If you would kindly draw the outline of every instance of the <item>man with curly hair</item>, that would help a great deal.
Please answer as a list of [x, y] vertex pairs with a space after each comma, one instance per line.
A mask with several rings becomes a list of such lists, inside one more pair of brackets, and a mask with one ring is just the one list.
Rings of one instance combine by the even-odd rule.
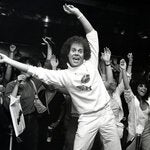
[[86, 35], [86, 39], [81, 37], [75, 36], [67, 40], [64, 44], [62, 48], [62, 55], [67, 63], [68, 68], [63, 70], [49, 70], [42, 68], [26, 65], [15, 61], [10, 59], [6, 55], [0, 54], [1, 58], [0, 63], [4, 62], [10, 64], [15, 67], [22, 70], [27, 72], [33, 76], [41, 80], [47, 84], [55, 84], [63, 87], [64, 86], [70, 95], [72, 99], [72, 101], [78, 112], [79, 116], [78, 124], [78, 128], [76, 134], [74, 144], [74, 150], [88, 150], [91, 146], [97, 132], [101, 134], [105, 150], [121, 150], [120, 140], [117, 133], [117, 129], [113, 113], [110, 107], [110, 98], [99, 73], [98, 68], [98, 58], [99, 50], [98, 35], [96, 30], [92, 26], [86, 18], [81, 12], [80, 10], [72, 5], [64, 4], [63, 8], [66, 13], [75, 15], [81, 23], [85, 31]]

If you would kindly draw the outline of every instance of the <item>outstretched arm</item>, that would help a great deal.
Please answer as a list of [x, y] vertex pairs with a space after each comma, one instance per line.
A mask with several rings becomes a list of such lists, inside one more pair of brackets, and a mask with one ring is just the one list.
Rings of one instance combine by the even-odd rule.
[[82, 25], [86, 33], [86, 34], [92, 31], [93, 29], [92, 25], [90, 23], [83, 14], [80, 10], [72, 5], [68, 5], [67, 4], [63, 5], [63, 7], [64, 11], [68, 14], [72, 14], [76, 16], [78, 18]]
[[0, 54], [0, 63], [6, 63], [22, 71], [27, 72], [28, 69], [28, 65], [21, 63], [17, 61], [11, 59], [5, 55], [1, 53]]

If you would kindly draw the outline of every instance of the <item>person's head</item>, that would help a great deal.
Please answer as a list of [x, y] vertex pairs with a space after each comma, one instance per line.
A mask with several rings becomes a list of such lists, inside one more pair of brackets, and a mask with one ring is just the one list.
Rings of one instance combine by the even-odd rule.
[[137, 95], [146, 99], [147, 99], [148, 93], [148, 88], [149, 90], [148, 86], [148, 82], [145, 80], [139, 80], [137, 84], [137, 88], [136, 86], [137, 90], [136, 88], [137, 92]]
[[144, 83], [142, 83], [138, 85], [137, 90], [138, 95], [142, 96], [143, 97], [146, 95], [147, 91], [147, 85]]
[[85, 38], [77, 36], [74, 36], [70, 38], [63, 44], [61, 51], [61, 55], [62, 59], [65, 64], [68, 63], [73, 67], [77, 67], [81, 65], [82, 64], [84, 60], [88, 60], [90, 58], [91, 54], [91, 53], [88, 41]]
[[137, 81], [136, 82], [134, 85], [135, 86], [134, 89], [136, 91], [134, 91], [137, 97], [141, 97], [141, 98], [146, 100], [148, 97], [148, 93], [149, 89], [148, 82], [144, 79], [140, 79]]

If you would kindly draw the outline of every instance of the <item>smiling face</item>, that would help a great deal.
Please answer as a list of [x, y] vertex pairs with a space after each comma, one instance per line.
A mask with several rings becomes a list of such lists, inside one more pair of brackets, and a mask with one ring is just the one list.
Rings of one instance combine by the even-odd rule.
[[139, 84], [137, 88], [137, 91], [139, 95], [143, 97], [144, 96], [145, 96], [147, 92], [147, 88], [145, 84]]
[[80, 66], [83, 62], [84, 58], [84, 49], [82, 44], [78, 43], [73, 43], [70, 48], [70, 51], [68, 55], [69, 62], [72, 67], [76, 67]]

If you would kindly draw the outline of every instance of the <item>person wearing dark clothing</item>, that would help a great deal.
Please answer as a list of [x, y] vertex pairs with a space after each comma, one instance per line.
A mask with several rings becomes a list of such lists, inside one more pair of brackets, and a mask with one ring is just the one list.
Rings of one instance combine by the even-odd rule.
[[[51, 148], [57, 150], [61, 150], [63, 145], [63, 134], [64, 136], [63, 130], [63, 126], [62, 121], [64, 114], [64, 103], [65, 99], [62, 93], [56, 90], [52, 90], [44, 89], [40, 91], [39, 94], [38, 93], [40, 99], [45, 106], [47, 106], [47, 110], [45, 113], [38, 117], [39, 127], [39, 145], [38, 149], [41, 150], [44, 148], [46, 150], [47, 148]], [[51, 141], [47, 141], [48, 126], [49, 127], [53, 128], [52, 129]], [[49, 104], [47, 104], [46, 95], [49, 94], [50, 94], [49, 97], [49, 98], [51, 97]], [[54, 96], [50, 96], [51, 95], [53, 95]]]
[[[9, 97], [12, 93], [15, 87], [18, 86], [17, 95], [20, 95], [20, 101], [22, 108], [25, 121], [25, 125], [26, 127], [24, 131], [19, 137], [20, 137], [22, 141], [19, 143], [15, 141], [14, 140], [13, 149], [24, 150], [37, 150], [38, 136], [38, 129], [37, 114], [34, 105], [34, 98], [35, 94], [34, 89], [31, 83], [30, 78], [29, 78], [25, 80], [23, 84], [18, 83], [17, 81], [13, 81], [7, 84], [6, 89], [5, 96], [6, 94], [6, 101], [8, 104], [8, 106], [10, 101]], [[38, 84], [37, 79], [35, 83], [38, 87], [39, 82]]]
[[[24, 72], [21, 72], [19, 76], [18, 76], [16, 80], [10, 82], [6, 85], [5, 96], [5, 107], [9, 110], [10, 99], [10, 95], [16, 98], [19, 96], [20, 96], [20, 102], [22, 109], [24, 117], [25, 123], [25, 130], [19, 136], [19, 142], [17, 141], [18, 137], [16, 139], [15, 135], [14, 135], [12, 147], [13, 150], [37, 150], [38, 140], [38, 126], [37, 113], [36, 109], [34, 105], [35, 95], [35, 90], [33, 85], [32, 82], [33, 81], [37, 89], [41, 86], [42, 82], [34, 78], [33, 78], [28, 74]], [[30, 58], [26, 57], [25, 57], [23, 58], [22, 58], [21, 62], [25, 62], [27, 64], [33, 64], [34, 62]]]
[[10, 134], [10, 127], [9, 129], [10, 122], [8, 114], [6, 110], [7, 109], [5, 109], [3, 104], [0, 104], [0, 148], [3, 150], [4, 150], [9, 148], [9, 141], [10, 137], [9, 132]]

